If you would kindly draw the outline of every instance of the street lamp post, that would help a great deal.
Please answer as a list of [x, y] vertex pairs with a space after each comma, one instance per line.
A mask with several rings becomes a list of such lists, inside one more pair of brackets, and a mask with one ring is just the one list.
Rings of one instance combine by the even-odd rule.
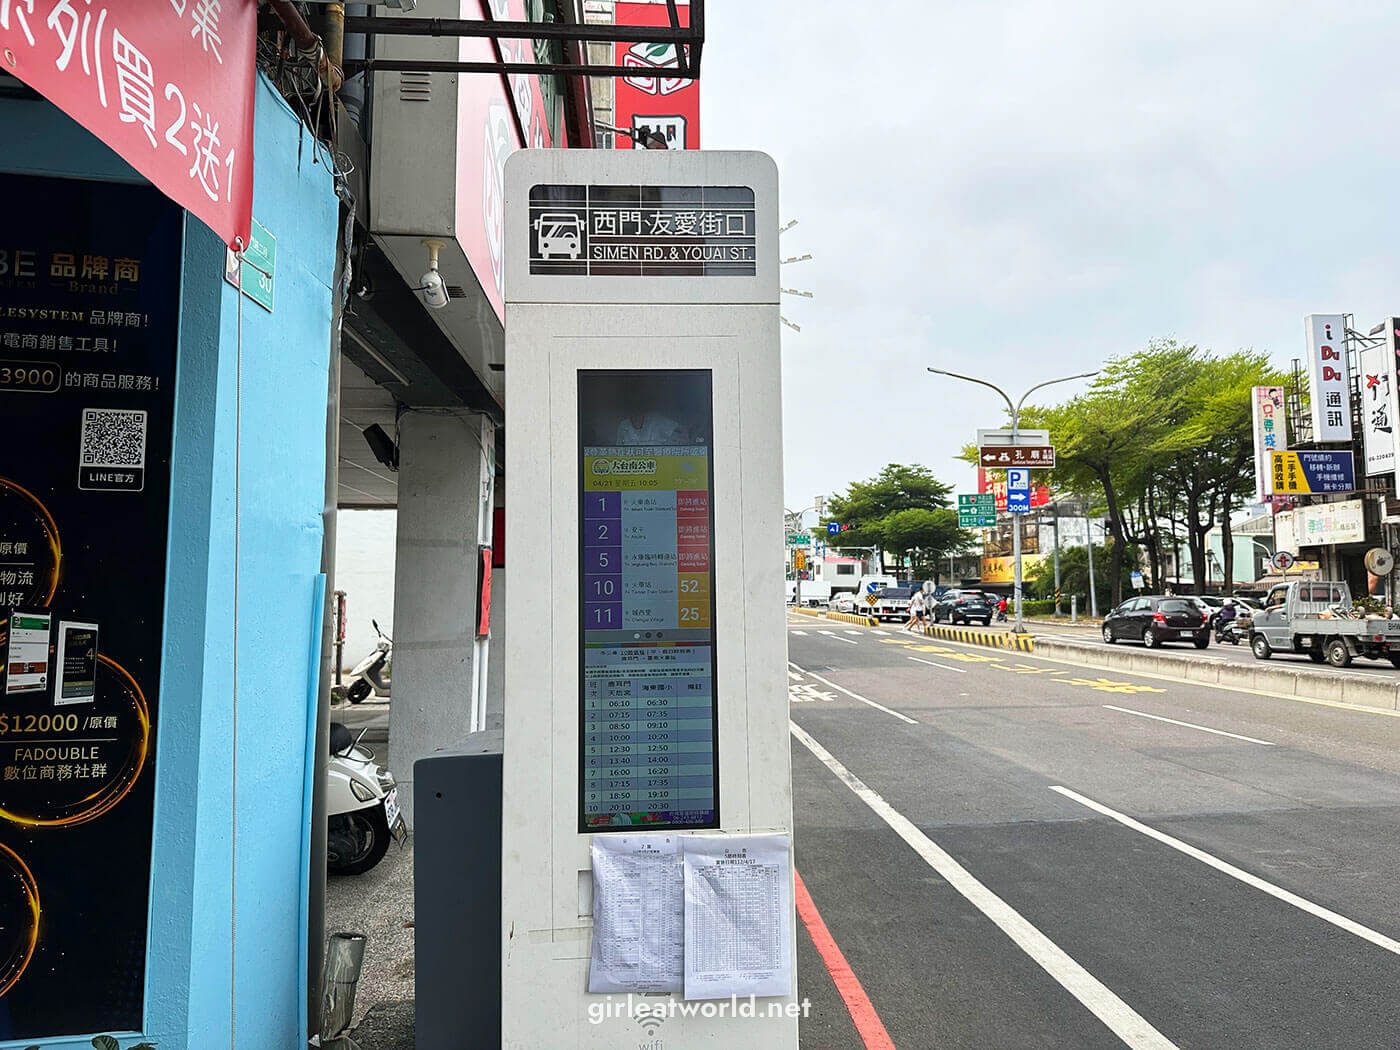
[[[814, 504], [795, 512], [784, 507], [784, 518], [785, 529], [795, 519], [794, 531], [800, 530], [802, 517], [809, 511], [815, 511], [820, 517], [825, 511], [825, 497], [816, 497]], [[794, 566], [795, 587], [794, 602], [794, 607], [801, 608], [801, 571]]]
[[[1022, 406], [1031, 393], [1050, 385], [1094, 376], [1098, 374], [1097, 370], [1090, 372], [1048, 380], [1030, 387], [1015, 404], [1001, 388], [985, 380], [928, 366], [927, 371], [982, 385], [994, 390], [1004, 399], [1011, 414], [1012, 444], [1016, 445], [1018, 434], [1019, 414]], [[1016, 616], [1016, 633], [1023, 633], [1022, 567], [1020, 518], [1013, 515], [1014, 596]]]

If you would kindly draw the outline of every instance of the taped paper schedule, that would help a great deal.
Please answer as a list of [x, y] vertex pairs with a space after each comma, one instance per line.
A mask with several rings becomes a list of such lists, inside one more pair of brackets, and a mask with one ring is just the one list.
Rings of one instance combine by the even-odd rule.
[[591, 845], [594, 927], [587, 989], [594, 993], [683, 992], [686, 1000], [790, 995], [793, 987], [790, 841], [787, 836], [699, 836], [627, 835], [595, 837]]

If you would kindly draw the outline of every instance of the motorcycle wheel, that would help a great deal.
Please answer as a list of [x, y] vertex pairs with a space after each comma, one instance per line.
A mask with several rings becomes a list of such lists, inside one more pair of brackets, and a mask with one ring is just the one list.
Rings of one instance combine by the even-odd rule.
[[372, 691], [372, 687], [368, 681], [363, 677], [358, 679], [348, 687], [347, 694], [347, 698], [351, 704], [358, 704], [362, 702], [370, 696]]
[[328, 820], [327, 849], [327, 872], [338, 875], [357, 875], [372, 868], [385, 856], [391, 837], [382, 805], [367, 809], [333, 816]]

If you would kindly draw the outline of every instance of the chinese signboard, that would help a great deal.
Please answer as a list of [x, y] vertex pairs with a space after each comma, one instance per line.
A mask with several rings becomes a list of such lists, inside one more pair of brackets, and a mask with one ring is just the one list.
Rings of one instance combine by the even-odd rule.
[[718, 827], [719, 819], [713, 574], [713, 492], [711, 375], [708, 371], [655, 370], [579, 372], [580, 594], [580, 831]]
[[535, 185], [530, 192], [530, 273], [548, 275], [701, 276], [754, 276], [757, 270], [754, 192], [748, 187]]
[[1032, 467], [1053, 468], [1055, 464], [1055, 449], [1050, 446], [1031, 446], [1020, 445], [1009, 447], [999, 447], [995, 446], [979, 448], [979, 465], [983, 467], [997, 468], [1012, 467]]
[[[1004, 471], [994, 471], [989, 473], [987, 469], [978, 467], [978, 483], [979, 493], [990, 493], [993, 497], [995, 511], [1004, 512], [1008, 511], [1007, 492], [1007, 485]], [[1030, 501], [1030, 508], [1034, 509], [1050, 505], [1051, 495], [1048, 486], [1036, 485], [1031, 488]]]
[[[981, 583], [1014, 583], [1015, 563], [1014, 557], [982, 557], [981, 562]], [[1044, 555], [1022, 555], [1022, 575], [1024, 580], [1033, 574], [1033, 569], [1044, 561]]]
[[[646, 148], [644, 139], [651, 134], [661, 134], [669, 149], [699, 149], [699, 81], [665, 75], [667, 70], [678, 70], [680, 57], [676, 45], [657, 43], [615, 43], [615, 64], [637, 70], [635, 74], [615, 81], [615, 126], [630, 134], [615, 136], [614, 147], [620, 149]], [[614, 19], [617, 25], [671, 26], [665, 3], [618, 2]], [[679, 23], [684, 27], [689, 25], [688, 5], [678, 5]]]
[[1346, 358], [1344, 319], [1342, 315], [1313, 314], [1305, 317], [1305, 331], [1307, 340], [1313, 440], [1320, 442], [1352, 440], [1349, 399], [1349, 371]]
[[229, 244], [248, 242], [252, 199], [256, 0], [150, 0], [138, 3], [113, 0], [0, 0], [0, 37], [5, 71], [20, 78], [104, 142], [163, 192], [201, 219]]
[[142, 1030], [155, 751], [159, 712], [177, 329], [183, 217], [181, 210], [152, 187], [0, 175], [6, 243], [0, 250], [0, 415], [6, 426], [0, 465], [0, 741], [0, 1040]]
[[959, 494], [958, 499], [959, 527], [965, 528], [994, 526], [996, 522], [995, 499], [992, 493], [980, 493], [971, 495]]
[[1284, 407], [1284, 387], [1252, 387], [1254, 447], [1256, 486], [1256, 499], [1262, 501], [1273, 492], [1272, 483], [1272, 452], [1279, 450], [1286, 450], [1288, 446], [1286, 433]]
[[[1363, 504], [1360, 499], [1296, 508], [1292, 513], [1292, 538], [1298, 547], [1365, 542], [1365, 532]], [[1293, 549], [1281, 545], [1281, 549]]]
[[1395, 471], [1396, 446], [1397, 392], [1396, 356], [1389, 347], [1384, 344], [1363, 348], [1359, 353], [1361, 408], [1365, 461], [1365, 472], [1368, 477]]
[[1277, 494], [1350, 492], [1356, 489], [1352, 451], [1277, 451], [1272, 454], [1273, 491]]

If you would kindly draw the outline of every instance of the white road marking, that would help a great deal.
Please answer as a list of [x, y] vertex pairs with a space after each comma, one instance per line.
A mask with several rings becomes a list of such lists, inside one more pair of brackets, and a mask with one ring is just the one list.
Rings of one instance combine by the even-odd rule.
[[844, 633], [854, 635], [858, 635], [862, 633], [861, 631], [854, 629], [846, 629]]
[[911, 656], [907, 658], [913, 661], [923, 664], [958, 673], [966, 673], [966, 669], [953, 667], [937, 663], [927, 660]]
[[796, 629], [792, 629], [791, 633], [804, 636], [808, 634], [807, 630]]
[[1192, 723], [1186, 722], [1112, 705], [1104, 704], [1103, 708], [1125, 713], [1210, 733], [1266, 746], [1275, 746], [1273, 742], [1211, 728]]
[[885, 631], [876, 629], [871, 632], [877, 635], [887, 635], [890, 633]]
[[853, 640], [842, 637], [831, 631], [822, 630], [817, 633], [850, 644], [860, 644]]
[[1177, 1050], [1176, 1046], [1127, 1004], [955, 860], [846, 767], [799, 726], [790, 722], [790, 732], [948, 883], [997, 926], [1032, 959], [1127, 1045], [1138, 1050]]
[[920, 724], [916, 720], [851, 691], [812, 672], [804, 670], [794, 663], [789, 662], [790, 667], [830, 687], [835, 689], [856, 700], [899, 719], [908, 724]]
[[801, 681], [801, 675], [794, 671], [789, 668], [788, 675], [789, 679], [796, 681]]
[[1053, 785], [1052, 790], [1120, 823], [1127, 827], [1166, 845], [1246, 884], [1359, 937], [1396, 955], [1400, 955], [1400, 942], [1393, 939], [1217, 858], [1199, 849], [1063, 786]]

